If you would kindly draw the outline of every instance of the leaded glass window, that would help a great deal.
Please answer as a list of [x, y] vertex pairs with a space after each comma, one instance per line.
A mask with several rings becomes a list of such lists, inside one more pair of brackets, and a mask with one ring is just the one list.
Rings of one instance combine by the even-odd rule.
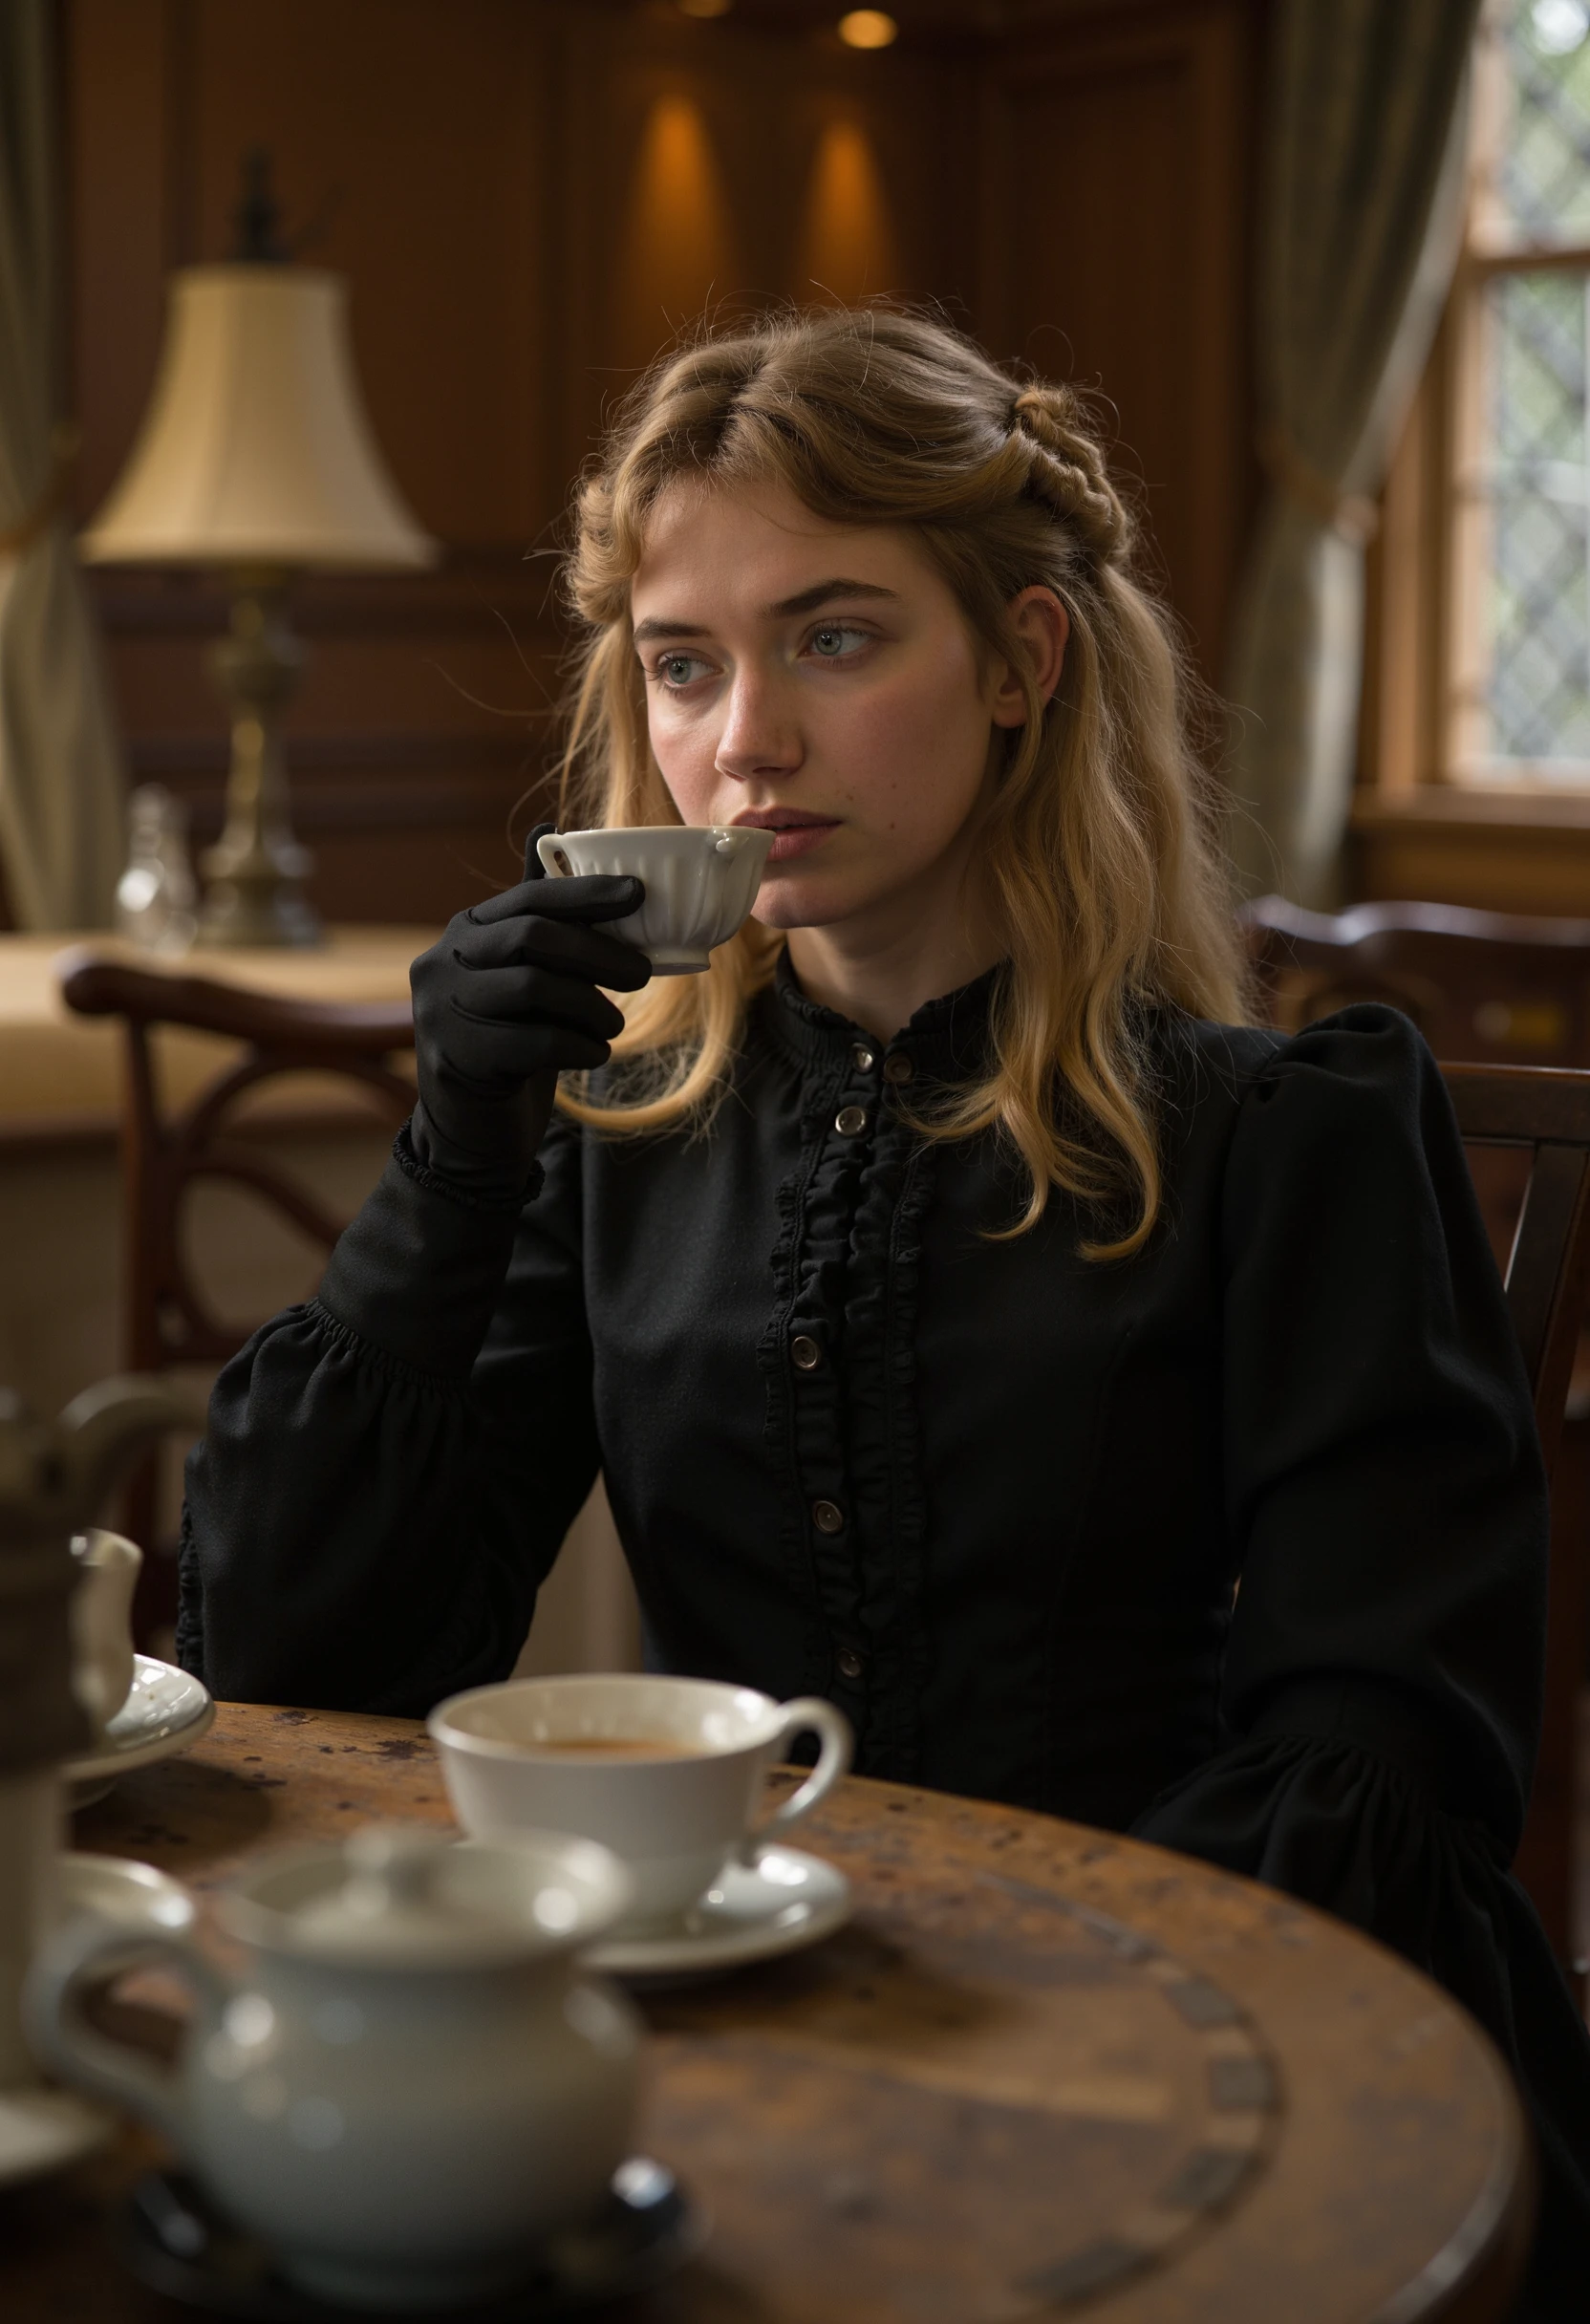
[[1590, 0], [1493, 0], [1485, 12], [1474, 86], [1474, 165], [1465, 276], [1464, 355], [1454, 428], [1457, 472], [1451, 771], [1461, 780], [1551, 785], [1590, 784], [1590, 440], [1586, 429], [1590, 267]]

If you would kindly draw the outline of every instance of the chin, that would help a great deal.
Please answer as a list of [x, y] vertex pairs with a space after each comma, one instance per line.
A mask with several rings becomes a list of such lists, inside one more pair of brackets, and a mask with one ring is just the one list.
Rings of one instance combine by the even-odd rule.
[[824, 893], [819, 884], [764, 880], [750, 916], [761, 925], [777, 930], [827, 926], [849, 916], [856, 908], [853, 900]]

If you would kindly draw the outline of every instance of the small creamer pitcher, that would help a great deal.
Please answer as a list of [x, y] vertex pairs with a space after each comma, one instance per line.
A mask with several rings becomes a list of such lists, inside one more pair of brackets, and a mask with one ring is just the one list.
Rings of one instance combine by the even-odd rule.
[[[221, 1923], [251, 1954], [247, 1977], [233, 1985], [183, 1936], [130, 1942], [125, 1930], [78, 1920], [46, 1947], [29, 1980], [27, 2027], [38, 2054], [67, 2080], [118, 2101], [165, 2133], [219, 2207], [270, 2249], [283, 2274], [312, 2294], [349, 2306], [398, 2312], [467, 2303], [513, 2288], [548, 2234], [594, 2214], [629, 2145], [635, 2094], [639, 2020], [618, 1992], [581, 1974], [573, 1957], [623, 1913], [630, 1890], [622, 1865], [596, 1843], [546, 1833], [495, 1846], [376, 1825], [345, 1842], [265, 1858], [224, 1895]], [[174, 2070], [89, 2025], [79, 1996], [96, 1969], [140, 1958], [177, 1966], [200, 2001]]]

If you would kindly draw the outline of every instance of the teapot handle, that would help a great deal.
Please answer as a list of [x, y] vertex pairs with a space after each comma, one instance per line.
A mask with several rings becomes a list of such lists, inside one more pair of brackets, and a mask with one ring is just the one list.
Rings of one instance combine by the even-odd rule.
[[226, 2005], [230, 1990], [206, 1958], [188, 1940], [171, 1935], [130, 1931], [87, 1912], [74, 1918], [47, 1941], [30, 1969], [23, 1991], [23, 2024], [36, 2057], [69, 2083], [110, 2099], [156, 2127], [179, 2149], [189, 2147], [188, 2121], [177, 2071], [155, 2064], [147, 2053], [100, 2031], [89, 2022], [81, 2006], [82, 1990], [97, 1974], [101, 1979], [157, 1960], [179, 1970], [218, 2013]]

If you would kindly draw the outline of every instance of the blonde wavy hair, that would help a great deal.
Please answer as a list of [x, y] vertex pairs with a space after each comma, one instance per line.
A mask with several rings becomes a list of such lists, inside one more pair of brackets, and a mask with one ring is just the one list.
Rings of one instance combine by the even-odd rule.
[[[970, 341], [936, 320], [907, 310], [874, 308], [788, 312], [717, 331], [659, 359], [628, 397], [576, 498], [564, 583], [583, 629], [559, 798], [564, 828], [655, 826], [680, 821], [649, 745], [643, 677], [633, 645], [629, 593], [658, 497], [678, 479], [723, 488], [780, 482], [819, 518], [845, 525], [913, 527], [955, 593], [978, 652], [1020, 672], [1027, 696], [1026, 722], [990, 742], [1001, 753], [971, 833], [986, 918], [1003, 958], [994, 987], [987, 1072], [941, 1095], [916, 1127], [935, 1141], [999, 1133], [1024, 1165], [1028, 1199], [1010, 1235], [1030, 1229], [1059, 1188], [1095, 1214], [1090, 1258], [1124, 1259], [1143, 1246], [1162, 1207], [1162, 1174], [1145, 1012], [1158, 1006], [1235, 1022], [1246, 1016], [1243, 966], [1211, 789], [1188, 735], [1192, 679], [1167, 615], [1133, 573], [1134, 529], [1082, 402], [1065, 385], [1015, 382]], [[784, 937], [751, 921], [700, 976], [655, 980], [633, 1001], [613, 1056], [637, 1061], [608, 1105], [566, 1086], [565, 1110], [611, 1133], [655, 1132], [706, 1119], [728, 1082], [751, 998], [770, 980]], [[1007, 609], [1031, 584], [1048, 586], [1067, 608], [1070, 631], [1060, 687], [1044, 703]]]

